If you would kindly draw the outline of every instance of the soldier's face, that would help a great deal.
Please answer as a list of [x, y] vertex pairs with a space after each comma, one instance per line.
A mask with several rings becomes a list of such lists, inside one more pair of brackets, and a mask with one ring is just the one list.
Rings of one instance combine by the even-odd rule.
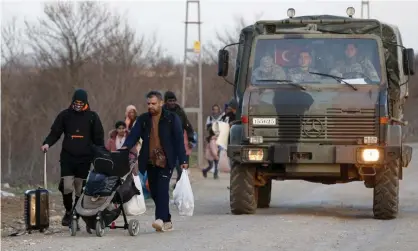
[[352, 44], [348, 44], [350, 45], [347, 45], [345, 53], [348, 58], [350, 58], [354, 57], [357, 53], [357, 48]]
[[272, 58], [267, 56], [268, 57], [263, 57], [261, 60], [261, 65], [262, 69], [266, 72], [268, 72], [272, 71], [273, 65], [273, 60]]
[[312, 59], [308, 52], [303, 52], [302, 54], [301, 52], [299, 59], [299, 63], [301, 67], [309, 67], [311, 65]]

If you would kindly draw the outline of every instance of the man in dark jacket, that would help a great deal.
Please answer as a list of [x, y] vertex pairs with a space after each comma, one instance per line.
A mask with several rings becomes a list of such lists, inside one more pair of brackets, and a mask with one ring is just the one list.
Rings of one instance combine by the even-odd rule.
[[221, 121], [225, 122], [230, 124], [236, 120], [236, 110], [238, 105], [235, 99], [233, 97], [228, 104], [227, 108], [224, 115], [222, 116]]
[[[187, 136], [189, 144], [189, 147], [192, 148], [192, 143], [196, 143], [195, 140], [194, 135], [194, 131], [192, 126], [188, 119], [186, 114], [181, 106], [177, 104], [177, 99], [174, 93], [170, 91], [167, 91], [164, 95], [164, 104], [163, 108], [168, 110], [178, 115], [181, 121], [183, 129], [184, 130], [186, 131]], [[179, 180], [181, 176], [182, 170], [178, 162], [176, 165], [177, 177], [176, 181], [180, 181]], [[187, 156], [187, 163], [189, 160], [189, 156]]]
[[73, 206], [73, 190], [75, 193], [75, 205], [81, 195], [84, 184], [89, 172], [93, 156], [92, 145], [104, 146], [104, 130], [100, 119], [97, 113], [89, 109], [87, 92], [81, 89], [77, 89], [74, 93], [70, 107], [60, 112], [56, 118], [52, 126], [49, 134], [44, 141], [41, 150], [45, 152], [59, 140], [62, 134], [64, 135], [60, 157], [61, 177], [59, 188], [63, 197], [63, 202], [66, 212], [62, 220], [62, 226], [69, 226], [71, 219], [71, 213]]
[[143, 139], [142, 145], [139, 156], [139, 170], [143, 173], [147, 169], [150, 192], [156, 206], [155, 213], [155, 220], [152, 226], [158, 231], [168, 231], [172, 230], [171, 216], [169, 210], [169, 185], [174, 167], [177, 159], [179, 159], [182, 168], [188, 168], [185, 151], [182, 125], [179, 117], [175, 114], [163, 108], [163, 102], [161, 93], [152, 90], [147, 96], [148, 112], [144, 113], [138, 117], [134, 126], [124, 143], [123, 149], [131, 149], [138, 142], [139, 138]]

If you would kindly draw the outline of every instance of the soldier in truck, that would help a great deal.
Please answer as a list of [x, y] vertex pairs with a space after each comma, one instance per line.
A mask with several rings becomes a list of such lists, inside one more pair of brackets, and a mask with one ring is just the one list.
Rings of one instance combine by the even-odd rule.
[[319, 82], [321, 78], [320, 76], [309, 73], [312, 72], [318, 72], [317, 70], [311, 67], [312, 63], [312, 56], [311, 56], [309, 51], [305, 49], [300, 52], [299, 61], [299, 65], [298, 67], [289, 69], [289, 79], [293, 81], [294, 82]]
[[274, 58], [268, 55], [261, 58], [259, 67], [256, 68], [253, 73], [254, 81], [256, 81], [262, 79], [266, 80], [267, 79], [286, 79], [286, 74], [282, 67], [274, 63]]
[[358, 55], [358, 46], [354, 43], [348, 43], [345, 50], [346, 59], [337, 63], [335, 68], [331, 70], [330, 74], [346, 78], [363, 78], [367, 77], [373, 82], [379, 82], [380, 79], [376, 70], [372, 62], [366, 57]]

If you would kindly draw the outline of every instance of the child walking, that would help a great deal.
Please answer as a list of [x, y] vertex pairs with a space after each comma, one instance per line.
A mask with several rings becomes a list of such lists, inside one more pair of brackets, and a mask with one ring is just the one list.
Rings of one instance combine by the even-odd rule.
[[205, 157], [208, 162], [209, 166], [206, 168], [202, 170], [203, 175], [206, 179], [207, 178], [207, 174], [213, 167], [215, 168], [214, 173], [214, 179], [218, 179], [218, 170], [219, 156], [219, 152], [218, 147], [216, 143], [217, 137], [212, 129], [213, 128], [209, 128], [209, 135], [206, 139], [207, 142], [205, 150]]

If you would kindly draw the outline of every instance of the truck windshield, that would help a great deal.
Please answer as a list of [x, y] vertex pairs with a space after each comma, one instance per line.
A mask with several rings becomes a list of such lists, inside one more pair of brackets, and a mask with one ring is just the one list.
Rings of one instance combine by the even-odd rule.
[[287, 38], [285, 39], [258, 39], [256, 43], [256, 47], [254, 51], [251, 79], [252, 83], [257, 85], [270, 84], [276, 80], [278, 84], [287, 84], [286, 80], [296, 84], [315, 84], [330, 83], [334, 84], [341, 83], [341, 79], [352, 85], [365, 84], [380, 84], [381, 72], [379, 53], [377, 41], [373, 39], [329, 38]]

